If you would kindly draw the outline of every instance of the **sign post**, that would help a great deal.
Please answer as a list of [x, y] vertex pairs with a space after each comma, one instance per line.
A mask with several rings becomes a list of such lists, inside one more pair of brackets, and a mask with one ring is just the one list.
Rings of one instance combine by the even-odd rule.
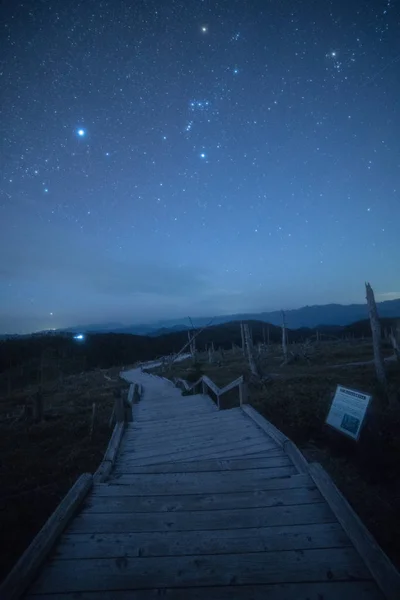
[[358, 441], [363, 422], [372, 396], [356, 390], [352, 390], [339, 385], [338, 384], [326, 421], [327, 424], [351, 438]]

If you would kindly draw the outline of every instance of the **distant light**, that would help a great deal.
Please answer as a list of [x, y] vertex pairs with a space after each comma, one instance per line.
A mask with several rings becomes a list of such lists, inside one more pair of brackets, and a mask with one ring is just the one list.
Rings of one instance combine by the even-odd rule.
[[85, 130], [81, 128], [80, 130], [79, 128], [77, 132], [80, 137], [81, 137], [85, 136], [86, 132]]
[[82, 334], [78, 334], [74, 336], [74, 339], [80, 341], [84, 340], [84, 335]]
[[202, 33], [207, 33], [208, 31], [208, 27], [205, 25], [204, 24], [201, 28]]
[[201, 153], [200, 156], [203, 160], [204, 159], [206, 158], [206, 154], [205, 153]]

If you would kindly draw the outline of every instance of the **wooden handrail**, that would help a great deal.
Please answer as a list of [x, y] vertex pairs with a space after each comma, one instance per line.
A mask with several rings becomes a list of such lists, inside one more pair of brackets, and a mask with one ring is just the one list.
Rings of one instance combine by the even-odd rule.
[[239, 395], [240, 407], [247, 402], [247, 387], [243, 375], [220, 389], [210, 378], [203, 374], [194, 384], [189, 384], [186, 380], [179, 378], [174, 378], [174, 382], [176, 386], [181, 385], [184, 387], [185, 391], [194, 391], [197, 386], [201, 383], [202, 385], [202, 393], [207, 394], [207, 388], [211, 389], [217, 397], [217, 402], [218, 410], [220, 407], [220, 397], [237, 386], [239, 389]]

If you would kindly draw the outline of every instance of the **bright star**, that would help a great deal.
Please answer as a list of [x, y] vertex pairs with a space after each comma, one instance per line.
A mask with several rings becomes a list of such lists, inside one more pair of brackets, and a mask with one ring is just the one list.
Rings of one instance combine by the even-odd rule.
[[233, 71], [234, 74], [238, 74], [239, 71], [236, 67]]
[[204, 159], [206, 158], [206, 155], [203, 151], [200, 155], [201, 158]]
[[80, 130], [79, 128], [77, 132], [80, 137], [81, 137], [85, 136], [86, 132], [85, 130], [81, 128]]
[[204, 24], [201, 28], [201, 32], [203, 33], [207, 33], [208, 31], [208, 27], [205, 25]]

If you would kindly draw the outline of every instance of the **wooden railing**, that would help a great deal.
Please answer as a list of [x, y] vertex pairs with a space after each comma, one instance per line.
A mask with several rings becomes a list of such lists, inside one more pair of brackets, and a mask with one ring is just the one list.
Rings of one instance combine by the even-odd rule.
[[240, 406], [247, 403], [247, 385], [244, 380], [243, 375], [220, 389], [208, 376], [202, 375], [194, 384], [189, 384], [186, 380], [178, 378], [174, 378], [174, 382], [177, 387], [183, 387], [184, 390], [189, 392], [192, 391], [195, 395], [197, 387], [201, 384], [202, 393], [207, 395], [207, 387], [216, 395], [218, 409], [220, 409], [220, 397], [226, 393], [237, 387], [239, 388], [239, 400]]

